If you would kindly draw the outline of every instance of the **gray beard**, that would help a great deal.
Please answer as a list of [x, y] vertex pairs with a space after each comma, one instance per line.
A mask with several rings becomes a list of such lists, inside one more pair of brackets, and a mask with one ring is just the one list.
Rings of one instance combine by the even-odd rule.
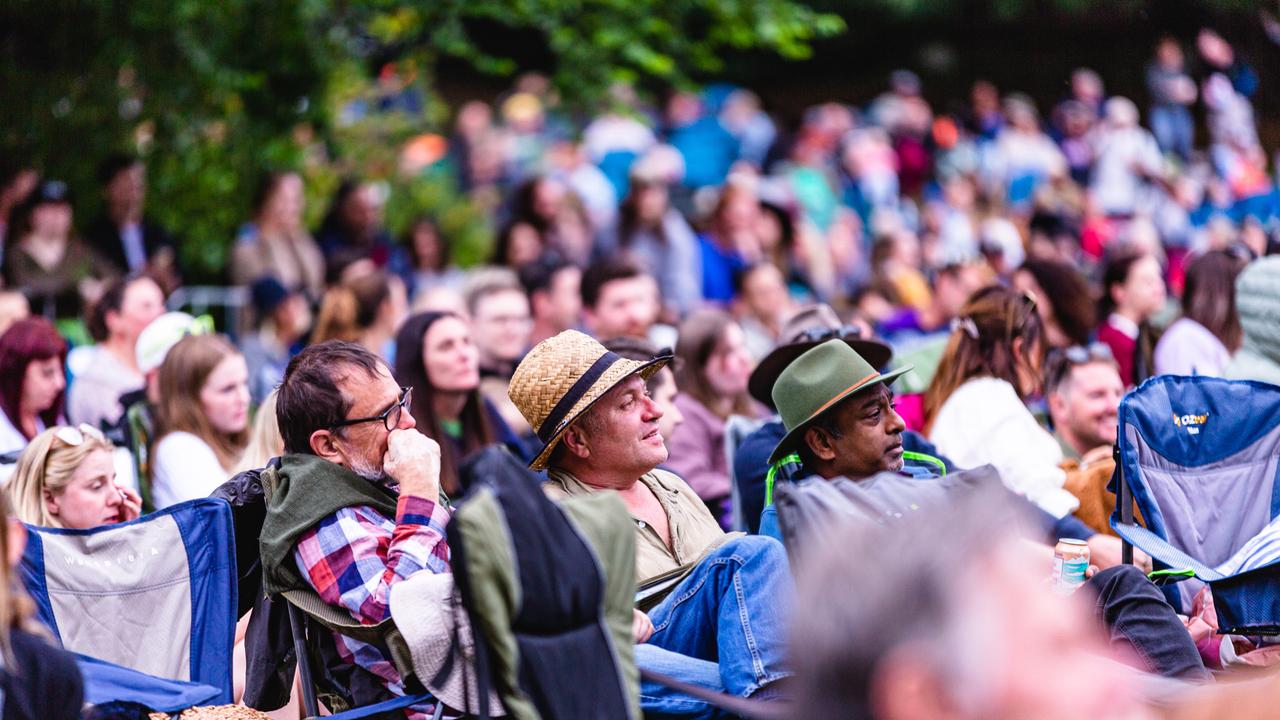
[[361, 458], [350, 458], [348, 469], [362, 478], [376, 485], [380, 485], [398, 494], [399, 484], [387, 475], [380, 466], [375, 466]]

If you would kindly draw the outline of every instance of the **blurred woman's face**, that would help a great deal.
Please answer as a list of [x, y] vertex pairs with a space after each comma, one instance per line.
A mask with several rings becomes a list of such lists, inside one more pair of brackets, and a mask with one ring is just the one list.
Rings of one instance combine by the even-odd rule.
[[31, 226], [33, 234], [46, 237], [65, 237], [70, 234], [73, 214], [70, 204], [62, 202], [54, 203], [47, 202], [34, 207], [31, 216]]
[[641, 222], [648, 224], [656, 224], [662, 220], [668, 208], [668, 191], [665, 185], [658, 183], [650, 183], [637, 187], [636, 203], [637, 214]]
[[541, 255], [544, 249], [542, 239], [538, 231], [532, 225], [521, 223], [511, 229], [507, 251], [506, 263], [510, 267], [517, 267], [537, 260]]
[[1159, 262], [1153, 257], [1148, 256], [1134, 263], [1123, 286], [1123, 298], [1120, 304], [1140, 321], [1147, 320], [1164, 306], [1166, 298], [1166, 289]]
[[229, 435], [243, 431], [248, 426], [248, 412], [250, 401], [247, 366], [242, 355], [236, 354], [225, 357], [209, 375], [199, 393], [199, 400], [203, 410], [210, 423], [217, 432]]
[[424, 335], [422, 361], [428, 377], [436, 392], [469, 392], [479, 386], [479, 353], [472, 341], [470, 330], [465, 322], [455, 317], [444, 317], [433, 323]]
[[58, 396], [65, 387], [65, 377], [61, 361], [56, 357], [31, 361], [27, 366], [23, 380], [21, 408], [24, 413], [37, 414], [42, 413], [52, 408]]
[[709, 358], [705, 372], [709, 383], [718, 394], [724, 396], [735, 396], [746, 390], [753, 365], [753, 359], [746, 346], [744, 333], [736, 323], [731, 323], [726, 327], [716, 348]]
[[115, 471], [111, 453], [104, 449], [96, 449], [89, 453], [77, 468], [64, 488], [56, 494], [46, 490], [44, 500], [47, 512], [58, 520], [65, 529], [89, 529], [119, 522], [123, 496], [115, 481]]
[[662, 416], [659, 420], [659, 431], [664, 441], [669, 443], [678, 425], [682, 423], [684, 419], [681, 411], [674, 401], [678, 393], [674, 375], [669, 368], [664, 367], [655, 374], [656, 383], [652, 383], [651, 398], [659, 407], [662, 412]]
[[435, 227], [428, 223], [419, 223], [414, 226], [411, 236], [413, 250], [417, 260], [418, 269], [436, 270], [440, 268], [442, 251], [439, 235]]
[[289, 228], [296, 228], [301, 227], [305, 199], [302, 180], [297, 174], [290, 174], [280, 180], [267, 206], [268, 213], [275, 222]]
[[119, 312], [116, 316], [116, 322], [112, 323], [111, 332], [128, 340], [131, 346], [144, 328], [165, 311], [163, 291], [153, 280], [142, 278], [130, 284], [124, 291]]

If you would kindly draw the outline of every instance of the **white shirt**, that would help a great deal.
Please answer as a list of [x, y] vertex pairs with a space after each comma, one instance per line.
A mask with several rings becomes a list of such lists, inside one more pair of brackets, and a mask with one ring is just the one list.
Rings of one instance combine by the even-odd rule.
[[1187, 317], [1182, 317], [1175, 321], [1164, 333], [1155, 348], [1153, 357], [1155, 373], [1159, 375], [1167, 374], [1178, 375], [1198, 375], [1221, 377], [1232, 356], [1224, 344], [1203, 325]]
[[156, 445], [153, 458], [153, 479], [151, 487], [151, 499], [157, 510], [188, 500], [206, 497], [230, 478], [231, 474], [221, 466], [213, 449], [195, 434], [178, 431], [167, 434]]
[[1029, 500], [1056, 518], [1063, 518], [1079, 506], [1078, 500], [1063, 487], [1066, 477], [1059, 465], [1063, 459], [1060, 446], [1050, 433], [1039, 425], [1008, 382], [990, 377], [970, 379], [956, 389], [938, 411], [929, 437], [941, 454], [948, 457], [959, 467], [971, 468], [989, 463], [997, 469], [1006, 487]]
[[[0, 455], [23, 450], [29, 444], [29, 440], [23, 434], [10, 420], [7, 414], [0, 409]], [[16, 468], [16, 463], [0, 464], [0, 486], [5, 485]], [[45, 429], [43, 421], [37, 416], [37, 434]]]

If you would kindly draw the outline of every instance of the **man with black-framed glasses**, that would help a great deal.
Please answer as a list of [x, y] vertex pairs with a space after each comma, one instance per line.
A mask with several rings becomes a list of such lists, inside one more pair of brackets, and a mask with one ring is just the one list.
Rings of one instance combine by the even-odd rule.
[[[414, 389], [398, 385], [387, 363], [356, 344], [333, 341], [309, 347], [291, 361], [278, 392], [276, 412], [287, 453], [263, 470], [262, 485], [269, 488], [266, 515], [260, 538], [264, 590], [271, 595], [292, 591], [310, 593], [367, 626], [389, 619], [391, 588], [418, 571], [450, 572], [445, 528], [450, 516], [439, 489], [440, 448], [417, 429], [409, 407]], [[359, 705], [406, 693], [404, 682], [385, 643], [364, 641], [333, 633], [336, 657], [324, 658], [355, 666], [349, 687]], [[430, 709], [414, 707], [411, 717], [425, 717]]]

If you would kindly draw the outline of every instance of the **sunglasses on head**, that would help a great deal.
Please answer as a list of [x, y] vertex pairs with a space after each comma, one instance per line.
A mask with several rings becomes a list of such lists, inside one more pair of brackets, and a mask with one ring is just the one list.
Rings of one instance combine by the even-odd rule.
[[820, 342], [831, 339], [856, 339], [862, 337], [862, 329], [856, 326], [844, 325], [836, 328], [824, 327], [811, 328], [799, 334], [793, 342]]
[[1065, 348], [1055, 348], [1050, 351], [1046, 359], [1048, 387], [1056, 387], [1065, 375], [1068, 369], [1094, 362], [1114, 362], [1114, 356], [1109, 346], [1100, 342], [1094, 342], [1087, 345], [1076, 345]]
[[78, 447], [84, 444], [88, 438], [106, 442], [105, 436], [100, 430], [82, 422], [77, 426], [60, 426], [54, 433], [55, 438], [70, 447]]

